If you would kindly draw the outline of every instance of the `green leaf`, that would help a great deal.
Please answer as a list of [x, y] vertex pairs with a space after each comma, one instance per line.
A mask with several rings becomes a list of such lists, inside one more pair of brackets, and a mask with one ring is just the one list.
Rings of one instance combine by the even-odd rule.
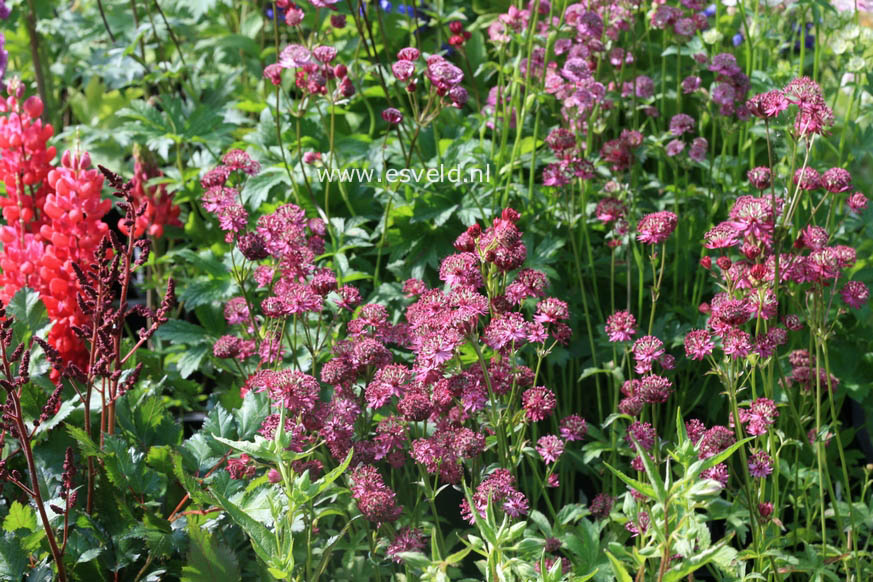
[[[45, 337], [45, 333], [52, 324], [47, 315], [46, 309], [37, 292], [27, 287], [18, 290], [9, 302], [6, 308], [8, 314], [14, 318], [13, 330], [14, 334], [12, 348], [16, 346], [18, 342], [26, 342], [33, 336]], [[33, 365], [37, 362], [31, 361], [31, 373], [37, 373]], [[41, 353], [40, 347], [35, 349]]]
[[[737, 450], [746, 443], [753, 440], [755, 437], [748, 437], [735, 443], [723, 451], [702, 461], [700, 465], [699, 472], [702, 472], [723, 462], [733, 454]], [[696, 462], [692, 467], [692, 469], [696, 468], [697, 464]]]
[[255, 551], [263, 561], [269, 563], [278, 549], [276, 546], [275, 539], [267, 527], [248, 515], [246, 512], [216, 491], [212, 491], [211, 494], [216, 500], [217, 504], [225, 510], [236, 524], [244, 530], [249, 537]]
[[[256, 435], [253, 441], [239, 441], [227, 439], [219, 436], [213, 436], [212, 438], [236, 451], [247, 454], [252, 458], [273, 463], [277, 461], [277, 456], [273, 446], [273, 441], [269, 441], [260, 435]], [[298, 454], [300, 458], [306, 457], [306, 454]]]
[[182, 436], [182, 427], [170, 416], [162, 399], [155, 396], [151, 396], [140, 402], [135, 402], [129, 393], [126, 397], [120, 399], [117, 405], [117, 418], [121, 427], [133, 435], [144, 448], [163, 445], [178, 445]]
[[216, 405], [209, 413], [204, 421], [201, 431], [205, 434], [215, 437], [221, 437], [226, 439], [235, 438], [237, 434], [235, 421], [232, 415], [221, 405]]
[[238, 560], [231, 549], [219, 541], [215, 535], [203, 528], [197, 523], [193, 521], [189, 524], [190, 546], [187, 563], [182, 570], [181, 582], [217, 582], [227, 580], [241, 580]]
[[260, 173], [248, 179], [241, 193], [241, 197], [244, 204], [248, 206], [251, 210], [257, 211], [265, 201], [269, 199], [272, 192], [276, 187], [281, 185], [286, 192], [291, 186], [287, 172], [284, 167], [278, 166], [272, 166], [263, 169]]
[[613, 554], [608, 551], [605, 551], [614, 572], [619, 582], [633, 582], [632, 578], [623, 565]]
[[242, 440], [247, 440], [252, 438], [260, 427], [269, 412], [270, 403], [268, 397], [263, 393], [256, 393], [252, 391], [248, 391], [245, 396], [241, 407], [234, 412], [238, 428], [239, 438]]
[[9, 512], [3, 522], [3, 529], [8, 532], [13, 532], [19, 529], [24, 529], [28, 531], [35, 531], [37, 528], [36, 516], [34, 510], [28, 505], [22, 505], [19, 501], [14, 501], [10, 507]]
[[605, 462], [604, 465], [614, 474], [627, 485], [635, 489], [639, 492], [653, 499], [656, 499], [655, 492], [652, 486], [632, 478], [626, 475]]
[[194, 372], [199, 369], [206, 355], [211, 352], [210, 346], [205, 344], [199, 344], [189, 348], [179, 355], [176, 361], [179, 373], [182, 378], [187, 378]]
[[214, 279], [198, 279], [187, 283], [185, 287], [179, 295], [179, 300], [189, 309], [193, 309], [201, 305], [205, 305], [214, 302], [221, 302], [231, 298], [236, 291], [236, 286], [227, 278], [223, 277]]
[[11, 533], [7, 532], [0, 540], [0, 579], [4, 580], [15, 581], [21, 580], [22, 575], [27, 569], [29, 554], [22, 550], [16, 537]]
[[157, 330], [156, 334], [159, 338], [167, 340], [173, 343], [179, 343], [186, 344], [190, 346], [212, 341], [212, 339], [205, 329], [198, 325], [185, 321], [176, 319], [168, 321]]
[[354, 450], [352, 447], [349, 451], [343, 463], [338, 466], [325, 475], [316, 483], [317, 487], [313, 496], [313, 497], [318, 495], [325, 491], [334, 481], [340, 477], [347, 468], [351, 461]]

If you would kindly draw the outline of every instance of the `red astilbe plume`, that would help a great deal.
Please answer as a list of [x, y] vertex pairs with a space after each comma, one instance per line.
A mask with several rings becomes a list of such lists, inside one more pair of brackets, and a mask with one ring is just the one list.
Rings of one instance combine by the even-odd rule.
[[[146, 210], [135, 218], [134, 238], [138, 238], [146, 234], [157, 239], [163, 235], [165, 225], [179, 227], [183, 226], [179, 218], [181, 208], [173, 202], [173, 195], [167, 192], [165, 184], [147, 185], [150, 180], [164, 176], [162, 171], [158, 168], [151, 153], [135, 144], [133, 153], [134, 159], [134, 169], [132, 194], [135, 207], [139, 209], [145, 203]], [[121, 218], [118, 223], [119, 230], [126, 235], [131, 235], [127, 218]]]

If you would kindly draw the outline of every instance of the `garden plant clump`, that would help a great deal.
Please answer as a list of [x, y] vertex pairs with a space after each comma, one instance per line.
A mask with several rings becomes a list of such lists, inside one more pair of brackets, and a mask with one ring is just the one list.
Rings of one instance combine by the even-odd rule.
[[869, 0], [568, 1], [150, 0], [89, 0], [61, 5], [41, 0], [0, 0], [0, 581], [301, 581], [781, 582], [873, 579], [873, 350], [871, 193], [873, 177], [873, 7]]

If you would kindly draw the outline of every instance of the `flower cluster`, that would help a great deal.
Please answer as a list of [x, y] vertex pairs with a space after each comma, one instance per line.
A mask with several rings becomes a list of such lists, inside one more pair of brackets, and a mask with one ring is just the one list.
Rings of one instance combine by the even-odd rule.
[[100, 200], [104, 178], [97, 169], [91, 169], [89, 153], [64, 152], [59, 167], [51, 163], [57, 151], [48, 144], [54, 129], [40, 120], [44, 104], [35, 96], [20, 102], [21, 85], [10, 81], [8, 88], [9, 96], [0, 102], [0, 112], [5, 113], [0, 119], [0, 179], [5, 184], [6, 195], [0, 198], [0, 205], [6, 224], [0, 230], [3, 249], [0, 258], [0, 301], [7, 303], [20, 288], [30, 287], [38, 292], [53, 323], [48, 339], [63, 359], [85, 370], [88, 363], [86, 346], [73, 330], [86, 324], [86, 317], [76, 299], [81, 287], [74, 268], [93, 269], [99, 244], [109, 227], [101, 218], [111, 209], [111, 200]]
[[353, 498], [357, 501], [357, 506], [366, 519], [377, 524], [394, 521], [401, 515], [402, 507], [396, 504], [396, 493], [386, 486], [382, 477], [373, 465], [360, 465], [351, 472], [351, 490]]
[[345, 64], [332, 64], [337, 55], [337, 49], [327, 45], [319, 45], [311, 50], [302, 45], [292, 44], [285, 47], [281, 52], [277, 62], [269, 65], [264, 70], [264, 76], [270, 80], [274, 85], [280, 85], [282, 72], [287, 69], [295, 71], [295, 86], [306, 95], [327, 95], [331, 90], [331, 100], [336, 101], [352, 97], [356, 91], [354, 86], [348, 76], [348, 70]]
[[[181, 208], [173, 202], [173, 195], [167, 192], [165, 184], [148, 185], [149, 181], [163, 176], [148, 152], [138, 147], [134, 147], [134, 159], [133, 192], [135, 204], [138, 210], [145, 204], [145, 209], [136, 215], [133, 237], [138, 238], [145, 234], [157, 239], [162, 236], [166, 225], [181, 227], [182, 223], [179, 219]], [[119, 219], [118, 228], [124, 234], [130, 236], [130, 229], [126, 219]]]
[[526, 515], [529, 509], [529, 502], [525, 495], [515, 488], [515, 479], [507, 469], [499, 468], [490, 473], [479, 485], [472, 497], [473, 501], [473, 509], [465, 498], [461, 503], [461, 516], [471, 524], [475, 523], [474, 510], [483, 520], [486, 516], [486, 509], [490, 504], [510, 517], [517, 518]]

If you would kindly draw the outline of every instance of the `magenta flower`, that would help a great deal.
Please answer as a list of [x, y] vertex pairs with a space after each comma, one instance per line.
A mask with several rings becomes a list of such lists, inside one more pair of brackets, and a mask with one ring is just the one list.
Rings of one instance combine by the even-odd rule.
[[850, 281], [839, 291], [844, 302], [851, 307], [856, 309], [860, 309], [868, 302], [870, 294], [869, 289], [863, 282], [857, 281]]
[[407, 527], [400, 530], [386, 550], [386, 555], [396, 563], [403, 563], [404, 559], [400, 555], [400, 553], [418, 551], [424, 549], [425, 545], [423, 533], [420, 530]]
[[779, 414], [776, 405], [772, 400], [763, 397], [757, 399], [750, 404], [749, 408], [742, 408], [739, 410], [740, 422], [746, 425], [746, 431], [751, 435], [761, 435], [766, 434], [769, 428], [775, 421]]
[[867, 207], [868, 203], [868, 200], [864, 194], [860, 192], [856, 192], [849, 196], [847, 200], [847, 204], [851, 211], [857, 214], [861, 214]]
[[636, 373], [643, 374], [651, 371], [652, 363], [659, 358], [665, 353], [662, 341], [654, 336], [644, 336], [636, 340], [632, 348], [632, 352], [636, 363]]
[[578, 415], [573, 414], [563, 418], [560, 422], [560, 428], [559, 430], [561, 437], [568, 441], [578, 441], [584, 438], [588, 429], [585, 419]]
[[396, 125], [402, 122], [403, 118], [403, 114], [395, 108], [387, 108], [382, 111], [381, 115], [384, 120], [391, 125]]
[[712, 353], [714, 346], [710, 332], [706, 330], [693, 330], [686, 335], [684, 342], [685, 350], [687, 357], [696, 360], [700, 360]]
[[545, 435], [538, 440], [536, 448], [537, 451], [546, 463], [555, 463], [564, 451], [564, 442], [558, 437], [554, 435]]
[[771, 474], [773, 470], [772, 465], [772, 461], [769, 455], [764, 451], [757, 451], [750, 456], [748, 460], [748, 467], [750, 475], [754, 478], [765, 478]]
[[556, 406], [557, 402], [555, 395], [552, 391], [542, 386], [538, 386], [525, 391], [522, 396], [522, 404], [528, 420], [535, 422], [545, 419], [550, 415]]
[[645, 244], [657, 244], [667, 240], [676, 227], [678, 219], [675, 213], [668, 211], [662, 211], [645, 215], [639, 222], [637, 226], [638, 233], [637, 240]]

